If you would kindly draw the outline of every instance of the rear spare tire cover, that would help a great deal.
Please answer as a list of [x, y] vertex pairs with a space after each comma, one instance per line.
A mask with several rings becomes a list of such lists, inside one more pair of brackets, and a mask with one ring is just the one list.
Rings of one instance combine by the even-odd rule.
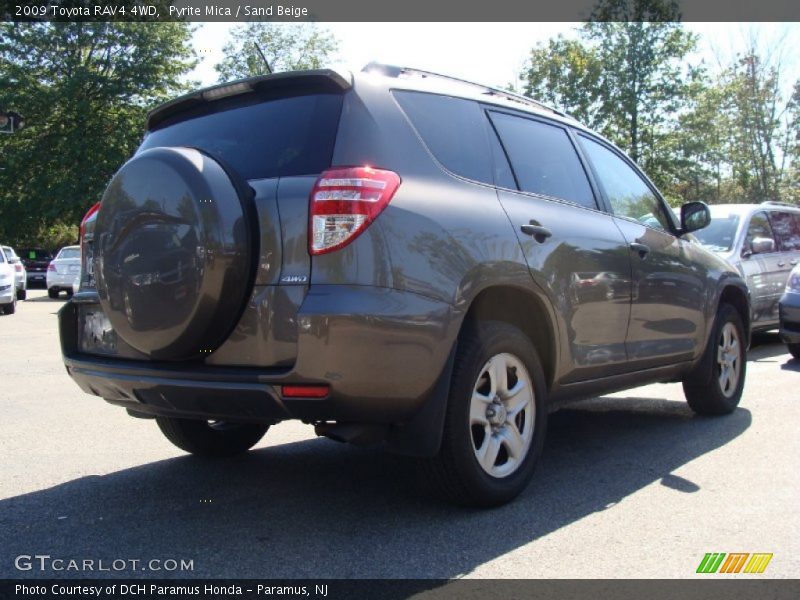
[[238, 320], [250, 291], [254, 261], [250, 188], [211, 157], [195, 149], [158, 147], [141, 152], [126, 163], [112, 179], [103, 197], [95, 228], [94, 268], [100, 302], [114, 329], [123, 340], [150, 358], [162, 360], [184, 360], [208, 354], [219, 346]]

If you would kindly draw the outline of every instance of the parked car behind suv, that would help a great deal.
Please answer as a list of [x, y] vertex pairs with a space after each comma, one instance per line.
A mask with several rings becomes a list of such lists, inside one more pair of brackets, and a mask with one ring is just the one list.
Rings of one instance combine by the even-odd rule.
[[68, 297], [72, 296], [74, 289], [74, 283], [77, 277], [79, 277], [81, 265], [80, 254], [80, 247], [76, 245], [72, 246], [66, 246], [61, 249], [53, 260], [48, 265], [46, 281], [49, 298], [57, 298], [62, 290], [66, 293]]
[[747, 282], [751, 294], [752, 314], [751, 324], [754, 330], [767, 330], [777, 328], [779, 323], [779, 302], [791, 270], [800, 260], [800, 207], [778, 202], [764, 202], [760, 204], [742, 204], [714, 205], [710, 207], [712, 219], [709, 226], [695, 233], [699, 241], [734, 265]]
[[38, 284], [46, 288], [46, 274], [48, 266], [53, 257], [50, 251], [40, 248], [20, 248], [19, 255], [25, 267], [27, 274], [27, 287], [29, 288]]
[[17, 300], [25, 300], [27, 295], [27, 273], [23, 263], [11, 246], [0, 246], [0, 250], [4, 253], [7, 261], [13, 268], [15, 272], [15, 280], [17, 296]]
[[684, 235], [707, 224], [708, 208], [700, 202], [683, 206], [679, 224], [647, 177], [618, 149], [574, 120], [525, 97], [416, 70], [373, 65], [355, 76], [325, 70], [269, 75], [208, 88], [166, 104], [150, 114], [143, 145], [112, 179], [97, 211], [82, 223], [84, 256], [82, 287], [60, 313], [62, 347], [68, 372], [83, 389], [140, 416], [154, 417], [165, 436], [181, 449], [203, 456], [224, 456], [246, 451], [276, 422], [295, 418], [313, 424], [320, 435], [424, 458], [432, 484], [453, 501], [485, 507], [506, 502], [523, 490], [541, 453], [549, 411], [563, 401], [660, 381], [682, 381], [690, 407], [700, 414], [730, 414], [740, 401], [745, 375], [750, 313], [745, 282], [728, 264]]
[[0, 248], [0, 312], [7, 314], [14, 314], [16, 307], [17, 295], [15, 281], [15, 272], [14, 267], [7, 259], [4, 251]]

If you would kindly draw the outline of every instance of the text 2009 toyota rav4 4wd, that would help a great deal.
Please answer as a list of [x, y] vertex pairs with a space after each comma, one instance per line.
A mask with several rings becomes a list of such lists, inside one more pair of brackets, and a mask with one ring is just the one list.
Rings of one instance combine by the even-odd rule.
[[59, 314], [63, 352], [69, 373], [83, 389], [140, 416], [153, 416], [168, 439], [187, 452], [209, 456], [230, 455], [248, 450], [277, 421], [296, 418], [315, 425], [318, 434], [425, 458], [435, 485], [454, 501], [483, 506], [507, 502], [524, 488], [542, 451], [548, 412], [560, 401], [654, 382], [682, 380], [690, 407], [702, 414], [729, 414], [738, 404], [744, 383], [750, 312], [746, 284], [728, 264], [703, 249], [686, 234], [708, 223], [708, 208], [700, 202], [684, 205], [679, 224], [653, 185], [622, 152], [572, 119], [523, 97], [412, 69], [372, 65], [360, 74], [344, 76], [331, 71], [281, 73], [209, 88], [165, 104], [150, 114], [142, 146], [111, 180], [98, 211], [84, 222], [84, 274], [81, 289]]

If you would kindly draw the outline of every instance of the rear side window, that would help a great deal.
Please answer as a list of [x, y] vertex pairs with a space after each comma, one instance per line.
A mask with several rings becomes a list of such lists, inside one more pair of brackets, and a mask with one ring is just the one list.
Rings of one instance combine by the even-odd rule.
[[596, 208], [595, 200], [586, 174], [581, 164], [576, 151], [566, 131], [562, 128], [530, 119], [492, 112], [490, 116], [507, 153], [521, 190], [562, 199], [590, 208]]
[[793, 251], [800, 250], [800, 220], [792, 213], [780, 211], [775, 211], [770, 213], [770, 219], [774, 233], [780, 249], [786, 251]]
[[246, 179], [251, 179], [318, 174], [330, 166], [342, 104], [342, 96], [338, 94], [316, 94], [276, 99], [204, 114], [174, 123], [147, 133], [139, 150], [165, 146], [182, 146], [198, 148], [225, 162]]
[[395, 91], [394, 96], [431, 153], [445, 168], [453, 173], [472, 180], [493, 184], [491, 155], [489, 151], [486, 119], [478, 103], [469, 100], [419, 92]]

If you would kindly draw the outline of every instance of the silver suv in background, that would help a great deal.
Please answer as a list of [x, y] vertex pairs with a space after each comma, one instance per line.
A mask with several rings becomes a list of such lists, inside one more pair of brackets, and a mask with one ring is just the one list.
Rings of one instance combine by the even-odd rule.
[[760, 204], [735, 204], [710, 206], [711, 223], [694, 234], [699, 241], [734, 265], [745, 279], [751, 294], [752, 317], [751, 322], [753, 330], [768, 330], [778, 327], [779, 316], [778, 305], [791, 270], [800, 260], [800, 208], [790, 204], [775, 202], [764, 202]]

